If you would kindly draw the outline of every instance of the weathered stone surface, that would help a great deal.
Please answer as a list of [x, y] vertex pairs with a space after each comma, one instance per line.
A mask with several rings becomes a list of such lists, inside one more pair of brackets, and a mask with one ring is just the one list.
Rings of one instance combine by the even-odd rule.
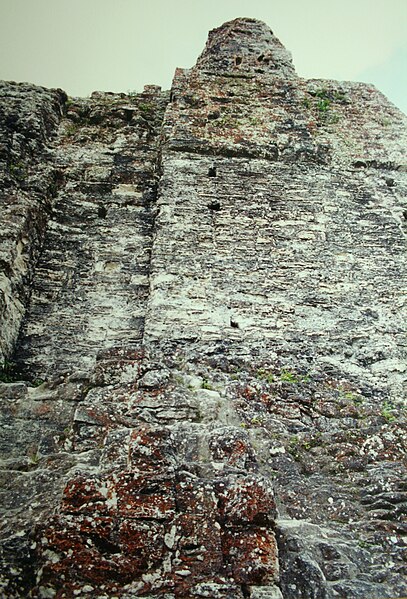
[[170, 94], [150, 85], [139, 95], [94, 93], [89, 99], [67, 99], [63, 92], [19, 84], [2, 84], [0, 174], [4, 195], [0, 347], [5, 364], [0, 385], [1, 547], [0, 594], [5, 597], [174, 598], [263, 599], [405, 597], [406, 421], [401, 392], [405, 374], [401, 284], [405, 272], [404, 249], [407, 131], [405, 117], [369, 84], [298, 79], [287, 51], [263, 22], [239, 18], [211, 32], [205, 49], [192, 70], [177, 69]]
[[[376, 91], [364, 84], [300, 80], [280, 69], [273, 70], [273, 79], [261, 68], [243, 76], [239, 69], [252, 69], [252, 41], [259, 24], [237, 21], [215, 31], [203, 56], [216, 56], [209, 72], [199, 61], [192, 71], [177, 71], [164, 125], [163, 173], [157, 202], [156, 235], [153, 251], [145, 339], [173, 338], [203, 343], [215, 340], [266, 347], [274, 354], [296, 355], [304, 368], [310, 362], [318, 362], [318, 367], [386, 385], [400, 398], [405, 372], [402, 336], [404, 330], [399, 282], [404, 272], [405, 235], [402, 225], [406, 186], [407, 142], [405, 118]], [[242, 27], [247, 33], [241, 37], [242, 63], [237, 66], [223, 67], [238, 52], [222, 41], [225, 35], [235, 49]], [[277, 42], [269, 45], [272, 54]], [[272, 37], [265, 28], [262, 35]]]
[[156, 91], [154, 95], [146, 94], [130, 97], [123, 94], [93, 94], [90, 99], [68, 101], [53, 152], [53, 159], [61, 178], [40, 261], [37, 265], [29, 312], [22, 330], [22, 339], [16, 357], [23, 369], [44, 378], [53, 373], [89, 367], [100, 350], [117, 345], [136, 343], [142, 338], [144, 318], [144, 306], [148, 292], [149, 261], [151, 252], [153, 212], [152, 205], [158, 181], [157, 142], [163, 111], [167, 102], [167, 94]]
[[54, 135], [62, 114], [62, 107], [67, 95], [60, 90], [50, 90], [27, 84], [10, 83], [0, 82], [0, 195], [1, 217], [0, 252], [0, 358], [1, 364], [12, 353], [27, 304], [33, 279], [33, 269], [40, 253], [49, 212], [58, 182], [58, 174], [50, 158], [49, 146]]
[[204, 50], [198, 59], [194, 70], [201, 73], [218, 75], [220, 71], [228, 77], [255, 77], [259, 75], [265, 76], [269, 75], [271, 82], [273, 77], [278, 76], [286, 78], [295, 77], [295, 73], [290, 54], [278, 39], [273, 35], [272, 31], [261, 22], [254, 19], [240, 19], [226, 23], [209, 33], [207, 44]]

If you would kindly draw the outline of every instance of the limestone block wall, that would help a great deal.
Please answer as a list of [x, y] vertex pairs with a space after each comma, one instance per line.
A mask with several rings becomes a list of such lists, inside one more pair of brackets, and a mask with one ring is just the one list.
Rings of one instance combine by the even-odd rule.
[[60, 180], [32, 289], [30, 307], [21, 330], [20, 340], [15, 358], [21, 371], [33, 377], [44, 379], [59, 372], [85, 369], [94, 363], [98, 351], [116, 345], [138, 343], [142, 337], [144, 324], [144, 306], [148, 291], [148, 279], [152, 237], [153, 207], [159, 175], [157, 156], [158, 135], [167, 97], [157, 89], [137, 96], [95, 93], [90, 99], [69, 101], [53, 149], [53, 163]]
[[33, 268], [38, 258], [42, 244], [48, 216], [56, 190], [56, 173], [52, 163], [49, 147], [61, 117], [66, 94], [60, 90], [48, 90], [32, 85], [0, 82], [0, 204], [1, 210], [0, 257], [0, 359], [2, 363], [13, 351], [30, 293], [33, 276]]
[[[405, 117], [368, 85], [315, 80], [308, 82], [296, 78], [288, 57], [282, 68], [279, 59], [265, 68], [261, 49], [242, 42], [241, 60], [228, 60], [239, 55], [235, 41], [236, 31], [221, 30], [230, 43], [209, 44], [192, 71], [178, 70], [174, 80], [171, 102], [164, 121], [163, 159], [150, 284], [151, 288], [145, 336], [149, 340], [167, 338], [199, 343], [225, 339], [241, 345], [257, 345], [278, 355], [295, 356], [302, 362], [317, 363], [328, 371], [346, 373], [392, 389], [397, 398], [402, 396], [405, 376], [404, 349], [404, 301], [400, 286], [404, 280], [406, 183], [407, 170]], [[270, 54], [281, 49], [277, 42], [268, 40]]]
[[95, 93], [88, 99], [68, 98], [63, 92], [19, 84], [1, 84], [1, 228], [0, 347], [4, 359], [0, 387], [0, 594], [6, 598], [93, 598], [330, 599], [405, 596], [405, 467], [407, 428], [401, 390], [405, 373], [403, 306], [407, 119], [376, 90], [364, 84], [298, 79], [288, 52], [263, 22], [239, 18], [209, 33], [208, 43], [193, 70], [177, 69], [170, 94], [148, 85], [142, 94]]

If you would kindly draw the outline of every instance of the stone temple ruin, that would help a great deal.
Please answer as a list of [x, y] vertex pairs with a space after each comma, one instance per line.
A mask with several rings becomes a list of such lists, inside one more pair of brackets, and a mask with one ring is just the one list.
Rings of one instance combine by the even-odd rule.
[[406, 420], [402, 399], [405, 372], [403, 300], [407, 171], [407, 118], [370, 84], [298, 78], [287, 50], [264, 23], [242, 17], [211, 31], [206, 47], [192, 69], [177, 69], [170, 93], [152, 85], [135, 95], [94, 92], [90, 98], [68, 98], [63, 91], [10, 82], [0, 84], [0, 142], [1, 226], [0, 242], [1, 550], [0, 595], [6, 598], [150, 598], [269, 599], [391, 598], [407, 596], [405, 553], [406, 480], [405, 476]]

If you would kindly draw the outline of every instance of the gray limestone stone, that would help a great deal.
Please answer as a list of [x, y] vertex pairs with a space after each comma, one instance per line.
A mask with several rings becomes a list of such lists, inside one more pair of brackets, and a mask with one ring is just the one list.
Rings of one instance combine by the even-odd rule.
[[279, 599], [405, 597], [405, 466], [407, 433], [403, 386], [405, 382], [405, 224], [407, 188], [407, 118], [369, 84], [298, 78], [287, 50], [264, 23], [244, 17], [225, 24], [209, 33], [208, 43], [193, 69], [176, 70], [171, 93], [150, 85], [140, 94], [93, 93], [89, 99], [67, 98], [64, 92], [23, 84], [0, 82], [0, 359], [3, 364], [0, 387], [0, 594], [5, 597], [123, 597], [207, 597], [211, 599]]

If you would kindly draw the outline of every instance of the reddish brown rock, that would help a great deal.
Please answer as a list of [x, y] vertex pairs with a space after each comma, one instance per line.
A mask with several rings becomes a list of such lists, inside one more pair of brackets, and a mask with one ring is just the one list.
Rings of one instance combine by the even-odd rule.
[[223, 534], [222, 546], [225, 560], [232, 576], [238, 584], [251, 585], [266, 585], [278, 580], [278, 557], [277, 546], [274, 534], [265, 528], [250, 528], [242, 529], [226, 528]]
[[79, 477], [68, 482], [65, 488], [61, 506], [61, 510], [66, 513], [108, 514], [113, 507], [111, 497], [113, 492], [112, 485], [98, 477]]
[[219, 523], [206, 514], [201, 515], [187, 514], [180, 514], [173, 522], [166, 538], [167, 545], [171, 544], [170, 539], [175, 534], [175, 545], [171, 548], [174, 552], [173, 569], [179, 584], [188, 577], [188, 585], [191, 585], [191, 579], [205, 579], [213, 577], [214, 573], [221, 574], [223, 569], [223, 564], [220, 529]]
[[219, 508], [222, 519], [227, 524], [247, 526], [252, 524], [263, 526], [272, 525], [277, 515], [273, 489], [270, 483], [267, 479], [253, 476], [247, 476], [243, 477], [232, 477], [226, 481], [219, 483], [218, 489], [219, 497]]
[[114, 498], [119, 514], [124, 517], [146, 519], [167, 520], [173, 517], [175, 512], [174, 481], [170, 478], [158, 477], [129, 473], [122, 473], [115, 476], [114, 485]]
[[174, 449], [172, 446], [170, 430], [160, 427], [152, 427], [146, 426], [132, 431], [129, 446], [129, 466], [131, 470], [142, 472], [149, 472], [154, 474], [171, 472], [174, 466]]

